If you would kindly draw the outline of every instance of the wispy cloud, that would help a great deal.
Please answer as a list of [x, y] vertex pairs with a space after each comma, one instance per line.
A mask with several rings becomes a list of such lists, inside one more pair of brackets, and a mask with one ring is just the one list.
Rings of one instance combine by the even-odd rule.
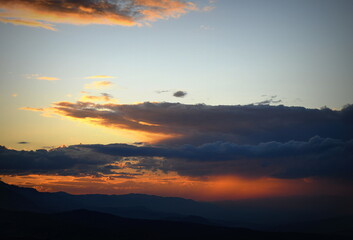
[[100, 96], [84, 95], [79, 99], [79, 101], [84, 102], [107, 102], [116, 103], [117, 101], [117, 100], [113, 98], [114, 97], [109, 94], [105, 93], [101, 93], [101, 95]]
[[59, 78], [55, 77], [42, 76], [39, 74], [26, 74], [28, 75], [24, 75], [29, 79], [35, 79], [40, 80], [51, 81], [55, 81], [60, 80]]
[[93, 76], [85, 77], [85, 79], [110, 79], [115, 78], [117, 77], [106, 75], [95, 75]]
[[2, 14], [0, 13], [0, 22], [6, 23], [10, 23], [15, 25], [19, 25], [31, 27], [42, 28], [54, 31], [56, 31], [56, 30], [53, 26], [53, 24], [40, 22], [40, 21], [29, 20], [23, 19], [17, 19], [5, 18], [1, 17]]
[[49, 77], [44, 76], [36, 78], [39, 80], [54, 81], [61, 80], [59, 78], [53, 77]]
[[44, 108], [40, 108], [28, 107], [21, 107], [20, 110], [27, 110], [29, 111], [42, 112], [46, 110]]
[[97, 81], [87, 84], [86, 83], [84, 87], [87, 89], [101, 89], [109, 87], [113, 85], [113, 83], [109, 81]]
[[195, 3], [178, 0], [124, 0], [114, 1], [104, 0], [98, 1], [94, 0], [80, 1], [73, 0], [59, 1], [50, 1], [46, 0], [40, 1], [16, 0], [0, 0], [0, 8], [3, 10], [0, 14], [0, 21], [20, 25], [35, 27], [39, 27], [51, 30], [56, 30], [53, 24], [58, 23], [62, 23], [79, 25], [96, 24], [112, 25], [133, 26], [141, 26], [160, 19], [177, 18], [191, 11], [199, 10]]

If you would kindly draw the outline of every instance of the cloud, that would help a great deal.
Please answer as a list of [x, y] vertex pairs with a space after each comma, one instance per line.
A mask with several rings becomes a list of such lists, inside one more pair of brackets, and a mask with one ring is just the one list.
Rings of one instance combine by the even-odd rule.
[[53, 26], [53, 24], [45, 23], [37, 21], [31, 20], [18, 19], [4, 18], [1, 17], [1, 12], [0, 14], [0, 22], [6, 23], [10, 23], [15, 25], [19, 25], [31, 27], [42, 28], [54, 31], [56, 31], [56, 30]]
[[[277, 96], [278, 95], [274, 95], [272, 96], [268, 96], [270, 97], [262, 101], [255, 103], [253, 104], [259, 105], [263, 105], [278, 104], [282, 102], [282, 100], [278, 99], [280, 100], [276, 100]], [[265, 94], [264, 96], [266, 96]]]
[[43, 76], [41, 77], [37, 77], [38, 80], [55, 81], [60, 80], [59, 78], [53, 77], [47, 77]]
[[[94, 123], [111, 128], [131, 130], [147, 134], [162, 134], [169, 137], [160, 142], [164, 144], [200, 144], [217, 141], [226, 141], [241, 144], [255, 144], [272, 141], [284, 142], [292, 140], [303, 141], [317, 135], [322, 137], [346, 140], [353, 139], [353, 105], [349, 105], [338, 111], [326, 108], [322, 109], [310, 109], [302, 107], [291, 107], [280, 105], [276, 106], [268, 105], [227, 105], [213, 106], [201, 104], [191, 105], [176, 103], [154, 103], [148, 102], [137, 104], [99, 104], [84, 102], [58, 102], [43, 110], [59, 115], [77, 119], [92, 119]], [[33, 111], [42, 111], [43, 109], [34, 108]], [[27, 110], [33, 109], [23, 108]]]
[[[307, 178], [311, 177], [344, 179], [352, 181], [353, 177], [350, 172], [353, 170], [353, 140], [345, 141], [335, 139], [314, 137], [306, 141], [269, 142], [252, 145], [243, 145], [227, 142], [216, 142], [204, 144], [200, 146], [184, 145], [176, 147], [156, 146], [137, 146], [122, 144], [96, 145], [85, 145], [84, 148], [88, 148], [97, 152], [114, 156], [125, 157], [131, 157], [135, 156], [144, 157], [138, 162], [131, 165], [131, 168], [152, 170], [175, 171], [181, 175], [192, 176], [231, 175], [247, 177], [269, 177], [285, 179]], [[163, 160], [154, 157], [163, 157]]]
[[111, 102], [113, 103], [117, 101], [117, 100], [113, 98], [114, 97], [109, 94], [105, 93], [101, 93], [101, 96], [84, 95], [81, 97], [79, 101], [84, 102]]
[[119, 165], [120, 169], [128, 169], [153, 171], [160, 170], [166, 172], [176, 172], [180, 175], [189, 177], [228, 176], [239, 176], [247, 178], [261, 178], [266, 177], [282, 179], [321, 178], [349, 181], [353, 181], [353, 177], [351, 173], [353, 169], [353, 139], [346, 141], [328, 138], [314, 137], [306, 141], [270, 142], [251, 145], [245, 144], [237, 144], [229, 142], [213, 142], [198, 146], [190, 145], [183, 145], [174, 147], [153, 145], [147, 146], [140, 146], [124, 144], [92, 145], [76, 145], [63, 148], [58, 148], [51, 151], [40, 150], [34, 151], [17, 151], [0, 148], [0, 174], [51, 173], [65, 175], [114, 174], [114, 169], [118, 169], [118, 162], [125, 162], [124, 166]]
[[39, 112], [43, 112], [46, 110], [44, 108], [40, 108], [26, 107], [22, 107], [19, 109], [24, 110], [32, 111]]
[[66, 176], [74, 176], [91, 175], [98, 176], [104, 174], [114, 174], [113, 170], [119, 168], [110, 164], [117, 160], [116, 159], [102, 154], [94, 154], [86, 149], [82, 149], [78, 147], [66, 148], [58, 148], [50, 150], [22, 151], [11, 150], [4, 147], [0, 146], [0, 174], [7, 175], [47, 174], [54, 174]]
[[214, 27], [211, 27], [207, 25], [200, 25], [200, 29], [203, 30], [207, 31], [210, 30], [214, 30]]
[[95, 81], [95, 82], [87, 84], [85, 84], [85, 88], [88, 89], [101, 89], [106, 88], [112, 86], [113, 83], [109, 81]]
[[187, 94], [187, 92], [183, 91], [178, 91], [174, 93], [173, 96], [176, 97], [180, 97], [178, 98], [182, 97], [185, 97]]
[[19, 142], [16, 144], [29, 144], [29, 142], [23, 141]]
[[0, 0], [0, 7], [3, 11], [0, 12], [0, 21], [20, 25], [35, 27], [39, 27], [51, 30], [56, 30], [53, 24], [60, 23], [80, 25], [96, 24], [130, 26], [141, 26], [160, 19], [177, 18], [191, 11], [199, 10], [194, 3], [177, 0], [115, 0], [117, 1], [103, 0], [99, 1], [93, 0], [79, 1], [75, 0], [55, 1], [44, 0], [40, 1], [16, 0]]
[[115, 78], [117, 77], [106, 75], [97, 75], [93, 76], [85, 77], [85, 79], [108, 79]]
[[26, 76], [25, 74], [26, 78], [31, 79], [43, 80], [50, 81], [56, 81], [61, 79], [54, 77], [41, 76], [40, 74], [26, 74]]
[[170, 90], [156, 90], [155, 92], [159, 94], [163, 93], [170, 92]]
[[12, 97], [17, 97], [19, 95], [16, 93], [11, 94]]

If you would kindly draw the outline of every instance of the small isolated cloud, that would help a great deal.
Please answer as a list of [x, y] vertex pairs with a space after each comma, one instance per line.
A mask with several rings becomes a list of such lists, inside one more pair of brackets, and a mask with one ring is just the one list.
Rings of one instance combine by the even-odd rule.
[[46, 109], [40, 108], [26, 107], [22, 107], [19, 109], [23, 110], [34, 111], [38, 112], [42, 112]]
[[61, 80], [59, 78], [53, 77], [49, 77], [44, 76], [36, 78], [39, 80], [54, 81]]
[[[53, 24], [62, 23], [66, 24], [83, 25], [95, 24], [108, 25], [135, 26], [142, 26], [161, 19], [177, 18], [191, 11], [200, 10], [194, 3], [181, 0], [118, 0], [114, 1], [108, 0], [91, 0], [79, 1], [75, 0], [55, 1], [49, 1], [45, 0], [41, 1], [17, 0], [0, 0], [0, 20], [1, 22], [32, 27], [38, 27], [50, 30], [56, 30]], [[208, 10], [208, 7], [204, 7], [204, 11]]]
[[187, 92], [183, 91], [178, 91], [174, 93], [173, 96], [176, 97], [180, 97], [178, 98], [185, 97], [187, 94]]
[[202, 30], [209, 31], [210, 30], [214, 30], [214, 28], [207, 25], [201, 25], [200, 28]]
[[106, 75], [95, 75], [93, 76], [85, 77], [85, 79], [110, 79], [115, 78], [117, 77]]
[[[279, 99], [275, 99], [277, 98], [277, 95], [272, 95], [274, 96], [270, 96], [266, 99], [262, 101], [255, 103], [257, 105], [264, 105], [277, 104], [282, 102], [283, 101]], [[261, 96], [265, 97], [268, 95], [263, 95]]]
[[88, 89], [101, 89], [109, 87], [113, 85], [113, 83], [109, 81], [97, 81], [87, 84], [85, 84], [85, 88]]
[[56, 81], [61, 79], [54, 77], [42, 76], [39, 74], [28, 74], [25, 76], [29, 79], [45, 80], [48, 81]]
[[154, 91], [159, 94], [163, 93], [170, 92], [170, 90], [156, 90], [158, 91]]
[[109, 94], [105, 93], [101, 93], [101, 95], [100, 96], [84, 95], [81, 97], [79, 101], [84, 102], [113, 102], [111, 103], [117, 102], [117, 100], [113, 98], [113, 96]]
[[216, 7], [212, 6], [206, 6], [202, 8], [202, 11], [207, 12], [211, 11]]
[[19, 142], [16, 144], [29, 144], [29, 142], [23, 141]]

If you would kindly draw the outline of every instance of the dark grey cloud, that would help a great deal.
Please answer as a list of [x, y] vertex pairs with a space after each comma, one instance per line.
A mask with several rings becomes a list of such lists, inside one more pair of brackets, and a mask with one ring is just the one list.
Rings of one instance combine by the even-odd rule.
[[[272, 95], [274, 96], [270, 96], [266, 99], [262, 101], [255, 103], [257, 105], [263, 105], [278, 104], [282, 102], [282, 100], [278, 99], [277, 100], [277, 95]], [[265, 97], [266, 97], [266, 95], [262, 95]]]
[[[84, 146], [96, 152], [122, 157], [137, 156], [141, 157], [139, 162], [132, 165], [131, 168], [152, 170], [175, 171], [182, 175], [190, 176], [229, 175], [235, 175], [247, 177], [303, 178], [310, 177], [345, 179], [353, 180], [352, 172], [353, 170], [353, 140], [345, 141], [327, 138], [314, 137], [306, 141], [270, 142], [253, 145], [243, 145], [227, 142], [218, 142], [210, 143], [199, 146], [185, 145], [177, 147], [163, 147], [149, 146], [139, 147], [123, 144], [97, 145], [86, 145]], [[163, 160], [153, 157], [163, 157]]]
[[70, 175], [76, 176], [81, 175], [91, 175], [114, 174], [112, 170], [118, 168], [110, 164], [116, 161], [116, 157], [106, 156], [103, 154], [95, 154], [79, 147], [58, 148], [48, 151], [43, 149], [34, 151], [19, 151], [13, 150], [0, 146], [0, 174], [11, 175], [42, 174], [47, 174]]
[[97, 175], [106, 174], [119, 177], [134, 178], [133, 174], [118, 173], [114, 175], [115, 163], [124, 161], [126, 167], [140, 171], [147, 170], [155, 171], [160, 170], [166, 172], [175, 171], [182, 176], [201, 177], [224, 175], [230, 175], [254, 178], [267, 177], [286, 179], [307, 178], [311, 177], [353, 181], [353, 140], [346, 141], [328, 138], [314, 137], [306, 141], [269, 142], [252, 145], [227, 142], [213, 142], [198, 146], [192, 145], [184, 145], [175, 147], [167, 146], [140, 146], [124, 144], [92, 145], [77, 145], [48, 151], [44, 150], [30, 151], [18, 151], [0, 148], [0, 174], [24, 174], [35, 173], [69, 175]]
[[178, 92], [174, 92], [173, 95], [175, 97], [180, 97], [178, 98], [185, 97], [187, 94], [187, 92], [183, 91], [176, 91]]
[[23, 141], [19, 142], [16, 144], [29, 144], [29, 142]]
[[107, 127], [126, 129], [149, 133], [161, 133], [174, 136], [160, 143], [172, 145], [189, 144], [201, 144], [218, 141], [226, 141], [241, 144], [255, 144], [272, 141], [284, 142], [292, 140], [305, 141], [316, 135], [326, 138], [330, 138], [348, 140], [353, 138], [353, 106], [349, 105], [340, 110], [332, 110], [327, 108], [319, 109], [310, 109], [302, 107], [291, 107], [280, 105], [276, 106], [266, 105], [225, 105], [213, 106], [201, 104], [191, 105], [176, 103], [154, 103], [148, 102], [130, 105], [116, 104], [99, 104], [78, 102], [74, 103], [68, 102], [58, 102], [52, 108], [57, 114], [78, 119], [90, 118]]

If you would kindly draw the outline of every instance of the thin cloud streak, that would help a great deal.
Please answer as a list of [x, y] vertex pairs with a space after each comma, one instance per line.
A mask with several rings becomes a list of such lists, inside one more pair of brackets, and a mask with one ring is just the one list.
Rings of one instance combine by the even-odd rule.
[[84, 87], [87, 89], [101, 89], [109, 87], [113, 85], [113, 83], [109, 81], [97, 81], [87, 84], [86, 83]]
[[59, 78], [53, 77], [49, 77], [43, 76], [41, 77], [37, 77], [38, 80], [55, 81], [60, 80]]
[[95, 75], [93, 76], [85, 77], [85, 79], [112, 79], [117, 77], [106, 75]]

